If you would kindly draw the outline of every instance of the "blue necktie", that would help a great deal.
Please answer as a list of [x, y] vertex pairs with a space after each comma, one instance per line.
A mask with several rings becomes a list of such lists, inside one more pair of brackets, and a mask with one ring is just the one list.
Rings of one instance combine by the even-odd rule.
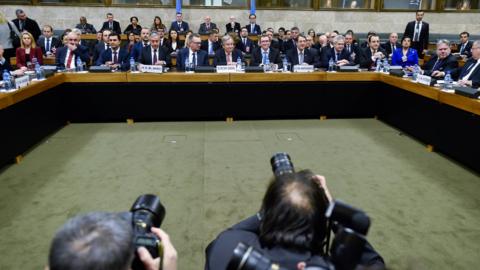
[[263, 52], [263, 61], [262, 59], [263, 64], [266, 64], [268, 57], [268, 56], [267, 52]]

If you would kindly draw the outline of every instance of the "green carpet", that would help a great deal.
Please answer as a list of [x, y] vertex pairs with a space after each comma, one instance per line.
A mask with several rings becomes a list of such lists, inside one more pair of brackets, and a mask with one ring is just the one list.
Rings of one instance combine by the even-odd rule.
[[269, 159], [274, 152], [281, 151], [289, 152], [297, 169], [308, 168], [325, 176], [333, 196], [365, 210], [373, 221], [368, 238], [374, 246], [385, 258], [389, 269], [476, 269], [480, 263], [480, 177], [439, 154], [427, 152], [423, 145], [376, 120], [361, 120], [325, 120], [218, 122], [206, 122], [111, 124], [71, 124], [53, 135], [28, 153], [21, 164], [8, 167], [0, 173], [0, 269], [40, 269], [46, 264], [49, 245], [54, 232], [69, 218], [78, 214], [96, 210], [113, 211], [127, 211], [137, 196], [144, 193], [158, 194], [168, 211], [163, 226], [170, 235], [179, 253], [179, 270], [203, 269], [205, 247], [221, 230], [258, 210], [266, 186], [271, 175]]

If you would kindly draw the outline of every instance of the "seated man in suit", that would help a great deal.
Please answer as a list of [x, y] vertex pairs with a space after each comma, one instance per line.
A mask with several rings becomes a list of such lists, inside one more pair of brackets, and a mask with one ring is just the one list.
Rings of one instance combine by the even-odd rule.
[[97, 66], [104, 65], [109, 66], [113, 70], [117, 70], [126, 71], [130, 69], [130, 65], [129, 61], [130, 59], [128, 51], [124, 48], [120, 48], [121, 39], [120, 35], [115, 33], [111, 33], [109, 37], [110, 48], [104, 51], [99, 58], [96, 63]]
[[478, 41], [473, 42], [471, 50], [471, 58], [464, 64], [463, 68], [459, 68], [453, 73], [453, 77], [458, 79], [458, 83], [463, 86], [467, 86], [475, 88], [480, 88], [480, 40], [476, 40]]
[[314, 57], [315, 60], [313, 61], [318, 65], [315, 67], [320, 67], [321, 62], [320, 61], [321, 53], [318, 49], [313, 47], [314, 44], [313, 37], [309, 35], [307, 35], [305, 36], [306, 40], [306, 49], [309, 50]]
[[280, 42], [274, 37], [274, 33], [273, 29], [270, 28], [266, 30], [265, 33], [270, 39], [271, 45], [270, 43], [270, 47], [274, 48], [280, 51]]
[[456, 57], [451, 54], [450, 42], [444, 39], [437, 42], [436, 55], [432, 57], [424, 66], [423, 70], [420, 71], [422, 74], [436, 78], [443, 78], [448, 71], [452, 72], [458, 67], [458, 63]]
[[380, 46], [380, 37], [376, 34], [371, 34], [367, 41], [369, 45], [365, 48], [361, 48], [359, 56], [356, 63], [360, 65], [360, 68], [365, 68], [371, 70], [375, 70], [377, 61], [383, 60], [386, 56], [386, 52]]
[[280, 56], [280, 51], [277, 49], [271, 47], [270, 38], [268, 35], [265, 34], [260, 37], [260, 47], [255, 48], [252, 53], [251, 57], [250, 66], [260, 66], [264, 65], [268, 58], [270, 64], [275, 64], [277, 68], [282, 68], [282, 62]]
[[300, 33], [300, 31], [298, 27], [295, 26], [291, 28], [290, 33], [290, 39], [286, 40], [283, 44], [284, 48], [283, 47], [284, 52], [285, 52], [292, 49], [296, 47], [297, 40]]
[[322, 50], [321, 57], [321, 68], [329, 68], [329, 62], [332, 58], [336, 66], [352, 65], [352, 61], [349, 53], [345, 49], [345, 38], [341, 35], [337, 35], [333, 41], [334, 48], [328, 50], [328, 46], [325, 50]]
[[226, 24], [226, 33], [234, 32], [238, 35], [240, 33], [241, 27], [240, 23], [236, 22], [235, 16], [230, 16], [229, 21], [230, 19], [230, 22]]
[[315, 58], [313, 54], [312, 54], [310, 50], [306, 49], [306, 38], [303, 34], [299, 34], [296, 45], [296, 47], [286, 52], [287, 59], [291, 64], [293, 70], [293, 66], [298, 65], [310, 65], [319, 66], [318, 62], [315, 62]]
[[240, 37], [240, 41], [236, 44], [236, 48], [243, 52], [245, 54], [250, 54], [253, 49], [255, 46], [255, 45], [248, 37], [248, 31], [246, 27], [242, 27], [244, 28], [241, 28]]
[[354, 44], [353, 41], [353, 35], [350, 33], [348, 33], [344, 35], [345, 41], [345, 49], [350, 55], [351, 61], [355, 62], [355, 60], [359, 53], [359, 48], [358, 44]]
[[230, 35], [226, 35], [222, 37], [222, 46], [223, 48], [218, 50], [215, 55], [214, 62], [214, 66], [221, 65], [235, 65], [239, 57], [242, 62], [244, 61], [242, 53], [240, 50], [234, 48], [234, 41], [233, 39]]
[[134, 57], [135, 61], [137, 62], [141, 54], [143, 48], [144, 48], [150, 45], [150, 28], [148, 27], [142, 27], [141, 34], [141, 40], [134, 45], [132, 50], [131, 52], [131, 56]]
[[0, 71], [3, 75], [3, 70], [6, 70], [11, 71], [12, 69], [10, 63], [10, 61], [5, 58], [4, 55], [4, 49], [2, 45], [0, 45]]
[[389, 41], [381, 45], [381, 46], [385, 51], [390, 59], [393, 53], [397, 48], [401, 48], [401, 44], [398, 41], [398, 34], [396, 33], [391, 33], [389, 37]]
[[176, 21], [174, 21], [171, 23], [170, 30], [174, 30], [177, 31], [178, 34], [183, 34], [189, 31], [189, 26], [187, 22], [183, 21], [183, 15], [181, 12], [177, 12], [176, 15]]
[[150, 35], [150, 46], [144, 47], [140, 55], [139, 60], [140, 63], [146, 65], [155, 65], [170, 66], [171, 62], [167, 47], [161, 47], [159, 42], [160, 38], [156, 32], [152, 32]]
[[104, 22], [100, 31], [106, 30], [110, 30], [112, 33], [116, 33], [120, 34], [122, 33], [121, 28], [119, 22], [114, 20], [114, 17], [112, 13], [106, 13], [107, 21]]
[[469, 41], [469, 33], [465, 31], [461, 33], [460, 32], [459, 38], [460, 36], [460, 45], [459, 43], [457, 47], [458, 51], [458, 54], [462, 56], [463, 57], [467, 58], [471, 57], [472, 54], [471, 51], [473, 43], [472, 41]]
[[88, 52], [88, 48], [79, 44], [80, 39], [77, 33], [73, 31], [67, 34], [67, 43], [64, 47], [58, 48], [56, 56], [56, 63], [57, 67], [68, 69], [72, 69], [76, 68], [76, 62], [79, 57], [83, 63], [89, 63], [90, 59]]
[[214, 55], [215, 53], [221, 46], [220, 42], [218, 40], [218, 32], [216, 29], [212, 29], [209, 33], [208, 39], [203, 41], [202, 42], [201, 46], [201, 50], [205, 51], [209, 54], [207, 55]]
[[261, 34], [261, 29], [259, 25], [257, 24], [256, 23], [256, 15], [254, 14], [250, 14], [249, 17], [249, 24], [245, 26], [247, 29], [248, 33], [253, 35], [257, 35]]
[[37, 44], [42, 50], [43, 55], [49, 56], [55, 54], [56, 49], [60, 46], [60, 44], [59, 40], [55, 37], [53, 37], [53, 28], [49, 25], [45, 25], [43, 28], [43, 36], [42, 36], [38, 39]]
[[110, 30], [106, 29], [105, 29], [101, 31], [102, 35], [102, 41], [96, 44], [94, 49], [93, 52], [93, 63], [97, 63], [96, 62], [102, 53], [109, 48], [109, 37], [112, 32]]
[[80, 23], [74, 27], [81, 30], [82, 34], [96, 34], [97, 32], [95, 28], [92, 24], [87, 23], [87, 21], [86, 17], [82, 16], [80, 18]]
[[180, 51], [177, 55], [177, 61], [176, 63], [178, 71], [184, 71], [185, 69], [186, 60], [188, 59], [188, 63], [192, 63], [191, 64], [194, 69], [197, 66], [209, 66], [208, 55], [206, 51], [200, 49], [201, 45], [201, 39], [200, 35], [194, 33], [190, 35], [186, 41], [189, 45], [188, 48], [184, 48], [180, 50]]
[[216, 24], [211, 22], [211, 17], [207, 15], [204, 19], [204, 23], [200, 24], [199, 31], [197, 32], [201, 35], [204, 35], [209, 34], [212, 30], [217, 28]]

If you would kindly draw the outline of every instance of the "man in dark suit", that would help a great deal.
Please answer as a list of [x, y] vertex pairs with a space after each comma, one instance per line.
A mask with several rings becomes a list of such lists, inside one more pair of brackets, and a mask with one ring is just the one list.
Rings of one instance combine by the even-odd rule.
[[113, 33], [117, 33], [120, 34], [122, 33], [121, 28], [119, 22], [114, 20], [114, 17], [112, 13], [107, 13], [107, 21], [104, 22], [100, 31], [106, 30], [110, 30], [112, 34]]
[[222, 39], [222, 44], [223, 48], [218, 50], [215, 55], [214, 62], [214, 66], [221, 65], [235, 65], [239, 57], [242, 62], [244, 61], [242, 53], [240, 50], [234, 48], [234, 41], [232, 37], [228, 35], [225, 35]]
[[197, 32], [201, 35], [205, 35], [210, 33], [213, 29], [217, 29], [217, 28], [216, 24], [211, 22], [211, 17], [207, 15], [204, 19], [204, 23], [200, 24], [199, 31]]
[[48, 56], [54, 54], [57, 48], [60, 47], [60, 41], [55, 37], [53, 37], [53, 28], [49, 25], [45, 25], [43, 28], [43, 36], [40, 37], [37, 41], [37, 46], [39, 46], [42, 50], [43, 54]]
[[77, 33], [71, 32], [67, 35], [67, 39], [68, 43], [65, 46], [58, 49], [56, 55], [56, 63], [57, 67], [69, 69], [75, 69], [77, 60], [79, 57], [83, 63], [89, 63], [90, 59], [88, 52], [88, 48], [84, 46], [78, 44], [80, 39]]
[[280, 51], [277, 49], [271, 47], [271, 43], [269, 35], [263, 34], [260, 39], [260, 47], [255, 48], [252, 53], [251, 58], [250, 65], [255, 66], [264, 65], [268, 57], [268, 59], [270, 64], [275, 64], [278, 68], [282, 68], [282, 62], [280, 56]]
[[176, 14], [176, 21], [174, 21], [171, 23], [170, 30], [172, 29], [176, 31], [180, 34], [183, 33], [187, 32], [189, 31], [189, 27], [188, 23], [183, 21], [183, 14], [179, 12], [177, 13]]
[[111, 33], [109, 37], [109, 41], [110, 47], [102, 53], [96, 63], [97, 66], [104, 65], [109, 66], [113, 70], [117, 70], [126, 71], [130, 69], [130, 59], [128, 51], [124, 48], [120, 48], [121, 39], [120, 35], [115, 33]]
[[[443, 78], [446, 74], [448, 72], [454, 73], [458, 67], [458, 63], [456, 57], [451, 54], [450, 43], [448, 40], [440, 40], [437, 42], [436, 55], [431, 58], [424, 66], [423, 70], [420, 70], [422, 74], [436, 78]], [[454, 76], [454, 74], [451, 75]]]
[[480, 87], [480, 41], [476, 40], [478, 41], [473, 42], [471, 50], [471, 57], [460, 70], [460, 67], [457, 74], [454, 74], [454, 77], [457, 78], [460, 85], [465, 86], [476, 88]]
[[101, 31], [102, 33], [102, 42], [100, 42], [95, 46], [93, 54], [93, 63], [96, 63], [101, 54], [109, 48], [109, 37], [112, 32], [110, 30], [106, 29], [105, 29]]
[[160, 36], [155, 32], [150, 33], [150, 46], [143, 48], [139, 58], [139, 63], [147, 65], [155, 65], [170, 66], [171, 62], [167, 47], [160, 47]]
[[236, 48], [242, 51], [242, 52], [246, 54], [250, 54], [255, 46], [255, 45], [248, 37], [248, 31], [246, 27], [243, 27], [241, 30], [240, 35], [240, 39], [238, 43], [236, 44]]
[[82, 34], [96, 34], [97, 32], [95, 28], [92, 24], [87, 23], [87, 21], [86, 17], [82, 16], [80, 18], [80, 23], [74, 27], [81, 30]]
[[287, 59], [291, 64], [293, 70], [293, 66], [298, 65], [311, 65], [318, 66], [319, 64], [315, 62], [315, 58], [313, 54], [312, 54], [310, 50], [306, 49], [306, 38], [304, 35], [300, 34], [297, 39], [297, 43], [295, 48], [291, 49], [286, 52]]
[[240, 23], [236, 22], [235, 23], [235, 18], [234, 16], [230, 16], [230, 21], [227, 25], [226, 23], [226, 33], [234, 32], [238, 34], [237, 35], [239, 34], [241, 30], [241, 26]]
[[221, 48], [221, 45], [219, 41], [218, 40], [218, 33], [215, 29], [210, 32], [209, 33], [208, 39], [201, 42], [201, 47], [200, 49], [207, 52], [208, 55], [214, 55], [217, 50]]
[[197, 66], [209, 66], [208, 55], [206, 51], [200, 49], [201, 45], [201, 40], [200, 35], [194, 33], [188, 37], [187, 44], [189, 44], [189, 48], [183, 48], [177, 55], [177, 61], [176, 63], [178, 71], [185, 71], [185, 63], [188, 58], [188, 63], [191, 63], [194, 69]]
[[377, 61], [383, 60], [386, 56], [386, 52], [380, 46], [380, 37], [376, 34], [374, 34], [369, 37], [368, 41], [368, 47], [360, 49], [359, 57], [357, 58], [356, 63], [360, 65], [360, 68], [365, 68], [370, 70], [374, 70], [376, 66]]
[[280, 51], [280, 46], [283, 46], [283, 42], [282, 45], [280, 44], [279, 40], [278, 40], [274, 37], [274, 33], [273, 29], [270, 28], [266, 30], [265, 33], [270, 39], [270, 47], [273, 48], [274, 48]]
[[381, 45], [381, 46], [386, 52], [387, 56], [391, 57], [393, 53], [397, 48], [401, 48], [401, 45], [398, 41], [398, 34], [396, 33], [391, 33], [387, 42]]
[[12, 69], [10, 63], [10, 61], [5, 58], [4, 55], [4, 49], [2, 45], [0, 45], [0, 73], [1, 71], [3, 75], [3, 70], [6, 70], [11, 71]]
[[249, 24], [244, 27], [246, 27], [249, 34], [256, 35], [260, 35], [261, 33], [261, 29], [259, 25], [257, 24], [256, 23], [256, 15], [254, 14], [250, 14], [249, 17]]
[[137, 62], [142, 52], [143, 48], [150, 46], [150, 28], [146, 27], [143, 27], [141, 31], [141, 40], [134, 45], [131, 51], [131, 56], [134, 57], [135, 61]]
[[283, 41], [284, 50], [285, 52], [292, 49], [297, 47], [296, 42], [297, 44], [297, 39], [300, 32], [299, 28], [295, 26], [296, 27], [292, 27], [290, 31], [290, 36], [291, 38], [284, 42]]
[[429, 36], [429, 24], [423, 21], [424, 11], [420, 10], [416, 10], [416, 20], [408, 23], [406, 27], [404, 32], [404, 36], [408, 36], [412, 38], [412, 48], [416, 49], [419, 56], [423, 57], [424, 50], [428, 50]]
[[356, 58], [358, 57], [360, 48], [358, 45], [353, 43], [353, 37], [351, 33], [347, 33], [344, 37], [345, 39], [345, 49], [350, 55], [350, 57], [351, 61], [356, 62]]
[[458, 54], [467, 58], [471, 57], [472, 54], [471, 51], [473, 43], [472, 41], [469, 41], [469, 33], [465, 31], [459, 35], [460, 39], [460, 43], [458, 46]]
[[306, 40], [306, 50], [309, 50], [314, 57], [314, 63], [316, 63], [316, 68], [320, 67], [321, 63], [321, 50], [317, 50], [319, 49], [313, 47], [314, 43], [313, 39], [314, 38], [309, 35], [307, 35], [305, 36]]
[[337, 35], [333, 41], [334, 48], [329, 49], [328, 47], [324, 50], [322, 50], [321, 55], [321, 68], [329, 68], [329, 62], [332, 58], [336, 66], [340, 66], [351, 65], [352, 63], [350, 55], [345, 49], [345, 38], [341, 35]]
[[12, 21], [20, 32], [27, 31], [32, 34], [34, 40], [38, 40], [39, 36], [41, 35], [41, 31], [39, 26], [37, 22], [34, 20], [27, 17], [25, 13], [22, 9], [17, 9], [15, 13], [16, 13], [17, 19], [12, 20]]

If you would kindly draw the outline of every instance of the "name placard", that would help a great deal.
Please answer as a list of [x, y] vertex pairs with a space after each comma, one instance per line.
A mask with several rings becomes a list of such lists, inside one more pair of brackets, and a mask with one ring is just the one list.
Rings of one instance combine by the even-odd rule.
[[24, 76], [19, 77], [15, 79], [15, 88], [18, 89], [22, 87], [24, 87], [28, 85], [29, 83], [29, 77], [28, 75], [24, 75]]
[[237, 72], [236, 67], [235, 65], [218, 65], [216, 68], [216, 72], [219, 73], [233, 73]]
[[313, 72], [314, 70], [314, 66], [312, 65], [294, 65], [293, 69], [295, 73], [296, 72]]
[[417, 81], [418, 83], [430, 86], [431, 84], [432, 78], [430, 76], [422, 75], [419, 74], [417, 77]]
[[148, 73], [163, 73], [163, 66], [159, 65], [139, 65], [139, 68], [141, 72]]

